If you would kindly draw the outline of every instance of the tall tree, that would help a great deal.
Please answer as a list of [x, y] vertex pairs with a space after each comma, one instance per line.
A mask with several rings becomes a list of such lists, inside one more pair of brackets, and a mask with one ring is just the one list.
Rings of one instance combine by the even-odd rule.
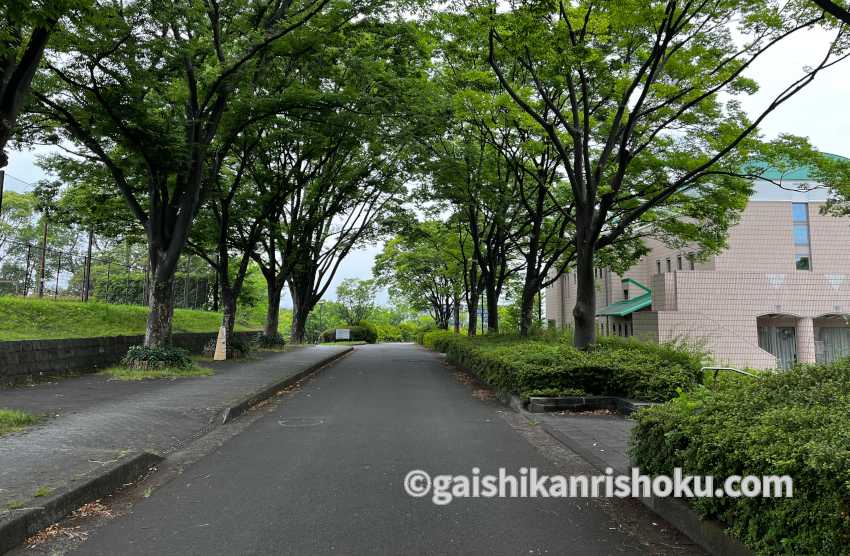
[[134, 216], [146, 230], [152, 281], [145, 345], [156, 346], [169, 343], [173, 310], [172, 289], [174, 274], [199, 205], [212, 154], [211, 145], [218, 136], [225, 112], [237, 108], [240, 95], [254, 95], [255, 89], [240, 85], [260, 65], [271, 64], [287, 54], [285, 39], [300, 30], [325, 7], [329, 0], [286, 2], [175, 4], [144, 1], [127, 4], [116, 0], [102, 0], [87, 16], [75, 18], [47, 58], [47, 71], [35, 94], [40, 106], [37, 110], [59, 124], [68, 140], [75, 142], [107, 168]]
[[8, 158], [5, 149], [15, 127], [17, 119], [24, 105], [33, 79], [41, 61], [51, 35], [57, 30], [61, 18], [72, 10], [84, 8], [88, 2], [81, 0], [49, 0], [38, 2], [27, 0], [8, 0], [4, 2], [2, 19], [0, 17], [0, 169], [8, 165]]
[[337, 286], [336, 294], [340, 316], [345, 323], [352, 326], [368, 319], [375, 308], [375, 297], [377, 293], [377, 284], [372, 280], [366, 280], [349, 278], [344, 280]]
[[812, 0], [815, 4], [827, 13], [841, 21], [846, 25], [850, 25], [850, 7], [839, 4], [830, 0]]
[[[698, 240], [703, 229], [689, 220], [721, 226], [730, 222], [729, 206], [740, 205], [748, 190], [741, 167], [757, 146], [757, 129], [764, 119], [822, 72], [848, 56], [841, 46], [846, 30], [840, 28], [828, 50], [751, 119], [741, 110], [737, 96], [754, 92], [758, 86], [743, 74], [756, 60], [790, 36], [825, 23], [824, 14], [797, 4], [766, 0], [744, 3], [732, 0], [711, 3], [633, 0], [599, 3], [591, 0], [554, 4], [532, 0], [498, 14], [494, 5], [478, 20], [488, 27], [489, 64], [511, 98], [550, 138], [569, 183], [575, 230], [577, 301], [574, 312], [576, 346], [585, 347], [596, 341], [594, 268], [597, 253], [632, 235], [649, 223], [673, 233]], [[515, 82], [509, 69], [521, 67], [529, 77]], [[734, 39], [729, 26], [734, 25], [739, 36]]]
[[429, 312], [439, 329], [447, 329], [460, 297], [463, 284], [462, 270], [458, 263], [458, 257], [447, 254], [456, 244], [452, 236], [453, 230], [442, 222], [434, 221], [424, 221], [387, 242], [382, 252], [376, 257], [373, 273], [380, 284], [388, 287], [392, 297], [405, 300], [416, 310]]

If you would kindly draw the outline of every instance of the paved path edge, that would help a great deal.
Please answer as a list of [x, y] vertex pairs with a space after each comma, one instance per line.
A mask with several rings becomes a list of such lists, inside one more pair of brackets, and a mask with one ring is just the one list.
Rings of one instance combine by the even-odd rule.
[[[705, 550], [715, 556], [752, 556], [754, 553], [740, 542], [727, 534], [725, 527], [717, 521], [704, 519], [686, 503], [678, 499], [650, 497], [640, 499], [643, 505], [662, 518]], [[605, 473], [606, 468], [612, 467], [582, 444], [552, 428], [545, 423], [536, 420], [536, 415], [526, 410], [521, 400], [517, 395], [499, 391], [496, 397], [502, 403], [542, 428], [550, 436], [582, 458], [601, 473]], [[485, 384], [483, 379], [468, 369], [446, 358], [447, 363], [472, 375]], [[615, 473], [630, 474], [630, 469], [615, 469]]]
[[277, 381], [241, 398], [223, 410], [221, 417], [221, 424], [227, 424], [246, 412], [253, 406], [272, 397], [281, 390], [301, 380], [307, 376], [334, 362], [353, 351], [353, 347], [348, 347], [347, 349], [333, 354], [309, 366], [296, 374], [281, 380]]
[[0, 523], [0, 555], [20, 545], [30, 536], [50, 525], [57, 522], [75, 510], [88, 503], [108, 495], [137, 480], [148, 473], [152, 467], [164, 460], [161, 456], [147, 452], [137, 452], [125, 457], [119, 461], [104, 468], [87, 481], [45, 499], [39, 506], [15, 511], [17, 515]]

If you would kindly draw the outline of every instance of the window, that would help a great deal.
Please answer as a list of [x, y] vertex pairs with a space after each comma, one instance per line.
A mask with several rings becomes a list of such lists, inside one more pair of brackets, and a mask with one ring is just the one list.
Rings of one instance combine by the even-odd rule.
[[794, 224], [794, 241], [795, 245], [809, 245], [808, 225], [804, 223], [800, 224]]
[[693, 253], [692, 253], [688, 255], [689, 269], [691, 271], [695, 270], [695, 257]]
[[662, 261], [658, 260], [656, 262], [657, 273], [660, 274], [662, 271], [661, 262]]
[[629, 291], [628, 289], [624, 289], [623, 292], [623, 298], [624, 300], [628, 300], [629, 298]]
[[795, 249], [795, 268], [798, 270], [811, 270], [811, 256], [810, 235], [808, 213], [808, 205], [805, 203], [792, 203], [793, 238]]
[[670, 259], [666, 259], [666, 268], [667, 272], [671, 272], [672, 270], [672, 266], [671, 261]]
[[677, 270], [681, 271], [682, 269], [683, 271], [683, 260], [681, 255], [678, 255], [677, 258]]
[[795, 266], [797, 270], [811, 270], [811, 267], [809, 257], [805, 255], [795, 255]]

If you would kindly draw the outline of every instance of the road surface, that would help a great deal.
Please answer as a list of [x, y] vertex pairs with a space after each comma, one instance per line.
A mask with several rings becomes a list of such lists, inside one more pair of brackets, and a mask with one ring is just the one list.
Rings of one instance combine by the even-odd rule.
[[527, 440], [512, 422], [519, 418], [444, 363], [440, 356], [408, 343], [357, 347], [354, 353], [325, 369], [267, 415], [137, 503], [129, 513], [94, 529], [75, 553], [104, 555], [331, 554], [687, 554], [700, 553], [675, 533], [658, 531], [665, 526], [643, 509], [637, 502], [554, 499], [458, 499], [447, 505], [435, 505], [429, 497], [413, 498], [404, 493], [403, 480], [408, 471], [419, 468], [433, 474], [469, 474], [474, 466], [489, 474], [502, 466], [515, 473], [522, 467], [536, 467], [540, 473], [568, 473]]

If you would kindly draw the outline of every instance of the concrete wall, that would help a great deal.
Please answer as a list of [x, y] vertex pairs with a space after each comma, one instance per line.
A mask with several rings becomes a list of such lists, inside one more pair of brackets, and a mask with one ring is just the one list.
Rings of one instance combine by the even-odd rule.
[[[75, 372], [92, 372], [118, 363], [126, 353], [130, 346], [142, 344], [145, 336], [138, 336], [124, 336], [50, 340], [33, 340], [0, 342], [0, 384], [9, 384], [44, 375], [58, 375]], [[183, 333], [173, 335], [174, 344], [198, 355], [210, 341], [216, 338], [217, 333]], [[257, 332], [241, 332], [236, 334], [245, 339]]]

